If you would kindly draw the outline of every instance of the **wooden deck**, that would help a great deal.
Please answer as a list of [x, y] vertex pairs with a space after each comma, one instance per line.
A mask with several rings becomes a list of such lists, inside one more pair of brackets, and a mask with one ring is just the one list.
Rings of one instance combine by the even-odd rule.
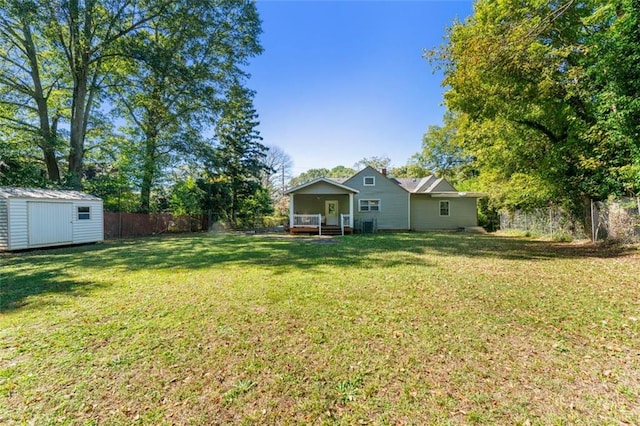
[[[303, 234], [318, 235], [318, 227], [313, 227], [298, 226], [290, 228], [290, 234]], [[342, 232], [340, 226], [322, 226], [321, 231], [323, 235], [331, 235], [335, 236], [338, 235], [342, 235]], [[344, 227], [345, 234], [352, 234], [354, 230], [350, 227]]]

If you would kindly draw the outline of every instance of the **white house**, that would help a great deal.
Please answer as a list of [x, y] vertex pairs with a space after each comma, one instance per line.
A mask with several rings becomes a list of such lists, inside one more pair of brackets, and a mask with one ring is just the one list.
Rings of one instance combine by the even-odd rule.
[[0, 187], [0, 250], [18, 250], [32, 248], [96, 242], [104, 240], [103, 203], [100, 198], [80, 192], [74, 191], [5, 187]]

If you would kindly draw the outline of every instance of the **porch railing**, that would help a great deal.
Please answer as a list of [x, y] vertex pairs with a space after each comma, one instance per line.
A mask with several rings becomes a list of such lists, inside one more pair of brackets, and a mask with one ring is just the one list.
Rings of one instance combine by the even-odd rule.
[[292, 227], [314, 227], [318, 228], [319, 235], [322, 235], [322, 214], [294, 214], [293, 217], [293, 222]]
[[341, 231], [341, 232], [344, 237], [345, 231], [345, 227], [350, 227], [350, 215], [346, 214], [342, 214], [340, 215], [341, 219], [340, 221]]

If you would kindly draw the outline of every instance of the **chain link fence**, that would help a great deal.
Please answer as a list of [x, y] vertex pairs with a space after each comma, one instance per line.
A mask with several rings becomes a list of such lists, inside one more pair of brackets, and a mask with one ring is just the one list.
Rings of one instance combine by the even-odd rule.
[[608, 200], [603, 202], [592, 202], [591, 206], [592, 220], [592, 234], [591, 238], [595, 241], [604, 240], [613, 240], [625, 243], [636, 243], [640, 242], [640, 197], [636, 198], [622, 197]]
[[585, 220], [588, 230], [582, 225], [583, 221], [571, 215], [559, 207], [552, 207], [527, 211], [502, 212], [500, 216], [500, 230], [525, 232], [534, 235], [548, 236], [557, 240], [584, 239], [588, 238], [594, 241], [612, 240], [624, 243], [640, 243], [640, 198], [621, 197], [600, 202], [592, 201], [589, 216]]

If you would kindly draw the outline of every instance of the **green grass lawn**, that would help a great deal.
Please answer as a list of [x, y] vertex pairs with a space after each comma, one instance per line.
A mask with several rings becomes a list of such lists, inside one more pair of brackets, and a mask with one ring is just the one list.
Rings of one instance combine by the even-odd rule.
[[638, 252], [488, 235], [410, 233], [387, 235], [354, 235], [334, 239], [207, 235], [164, 237], [51, 250], [0, 255], [0, 423], [67, 424], [366, 424], [640, 424], [640, 256]]

